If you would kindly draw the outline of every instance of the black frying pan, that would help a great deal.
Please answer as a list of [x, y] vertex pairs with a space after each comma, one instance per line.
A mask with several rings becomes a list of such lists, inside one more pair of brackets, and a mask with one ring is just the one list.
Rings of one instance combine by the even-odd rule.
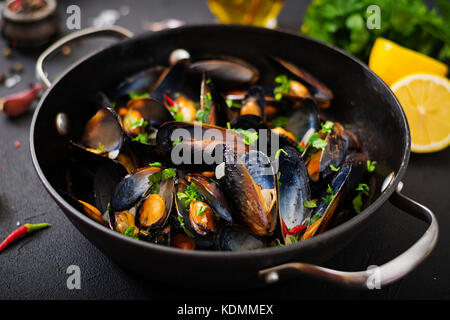
[[[124, 37], [131, 37], [131, 33], [119, 27], [83, 30], [65, 37], [44, 52], [37, 62], [37, 75], [50, 87], [41, 99], [33, 118], [30, 136], [33, 163], [44, 186], [70, 220], [92, 243], [122, 266], [148, 277], [185, 285], [205, 286], [212, 285], [216, 288], [244, 283], [249, 286], [273, 282], [298, 272], [357, 287], [367, 287], [367, 282], [375, 273], [380, 285], [386, 285], [404, 276], [428, 256], [437, 241], [438, 229], [436, 220], [430, 210], [400, 194], [402, 178], [407, 166], [410, 152], [410, 133], [403, 110], [389, 88], [365, 65], [340, 50], [301, 36], [266, 29], [238, 26], [211, 25], [207, 26], [192, 26], [143, 35], [123, 41], [90, 55], [71, 67], [50, 86], [41, 66], [47, 56], [67, 42], [76, 38], [102, 33], [115, 34]], [[193, 58], [217, 54], [236, 56], [250, 62], [257, 67], [265, 65], [265, 55], [278, 56], [305, 68], [328, 85], [336, 96], [327, 114], [344, 123], [352, 123], [364, 148], [369, 154], [369, 158], [378, 162], [376, 173], [377, 192], [373, 203], [354, 218], [314, 238], [288, 246], [256, 250], [249, 252], [226, 252], [186, 251], [134, 240], [104, 227], [90, 219], [67, 203], [57, 190], [63, 189], [62, 178], [67, 161], [67, 140], [56, 132], [55, 120], [58, 113], [73, 114], [85, 106], [85, 99], [98, 91], [111, 87], [132, 74], [156, 64], [167, 65], [169, 54], [176, 48], [186, 49]], [[431, 224], [422, 238], [403, 254], [374, 271], [344, 272], [322, 268], [315, 265], [332, 257], [369, 223], [379, 207], [389, 199], [394, 205]]]

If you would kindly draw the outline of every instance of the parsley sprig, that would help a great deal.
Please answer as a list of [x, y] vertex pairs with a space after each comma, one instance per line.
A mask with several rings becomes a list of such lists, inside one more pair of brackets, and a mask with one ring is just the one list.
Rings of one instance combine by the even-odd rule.
[[188, 208], [191, 202], [195, 200], [203, 200], [201, 196], [198, 193], [198, 191], [196, 185], [192, 182], [185, 188], [184, 192], [177, 192], [177, 198], [180, 200], [184, 201], [184, 204], [185, 208]]
[[361, 183], [363, 184], [359, 184], [357, 188], [355, 188], [355, 191], [358, 191], [358, 193], [352, 201], [353, 207], [356, 213], [360, 213], [363, 206], [363, 195], [368, 197], [370, 188], [369, 187], [367, 184]]
[[279, 75], [275, 78], [275, 82], [279, 84], [279, 86], [275, 87], [273, 93], [274, 91], [274, 96], [277, 101], [281, 100], [283, 96], [283, 94], [286, 94], [290, 92], [290, 83], [291, 81], [286, 75], [282, 74], [283, 75]]

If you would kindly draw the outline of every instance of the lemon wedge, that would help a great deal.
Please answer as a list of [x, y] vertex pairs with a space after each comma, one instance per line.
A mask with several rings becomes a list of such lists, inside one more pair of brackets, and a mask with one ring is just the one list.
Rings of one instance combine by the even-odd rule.
[[397, 97], [405, 112], [410, 127], [411, 135], [411, 151], [419, 153], [425, 153], [438, 151], [447, 147], [450, 143], [450, 81], [443, 77], [431, 74], [421, 73], [407, 75], [391, 85], [391, 89]]
[[389, 40], [382, 38], [377, 38], [372, 48], [369, 60], [369, 68], [377, 74], [385, 83], [389, 85], [401, 78], [409, 74], [416, 73], [426, 73], [435, 74], [441, 76], [446, 76], [448, 69], [447, 65], [437, 60], [418, 52], [401, 46]]

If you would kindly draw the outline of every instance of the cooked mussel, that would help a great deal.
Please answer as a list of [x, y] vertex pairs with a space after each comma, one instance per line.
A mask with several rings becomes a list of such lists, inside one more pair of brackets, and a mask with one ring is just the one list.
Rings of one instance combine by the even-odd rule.
[[309, 221], [309, 225], [301, 239], [304, 240], [314, 236], [315, 234], [319, 234], [327, 230], [330, 222], [337, 211], [344, 202], [348, 195], [352, 193], [358, 184], [363, 180], [365, 172], [366, 158], [362, 153], [351, 153], [346, 158], [340, 169], [333, 177], [326, 190], [322, 195], [320, 202], [311, 214], [311, 220]]
[[305, 228], [304, 221], [310, 218], [312, 209], [305, 206], [305, 202], [311, 200], [311, 195], [308, 176], [306, 167], [297, 149], [287, 145], [280, 154], [278, 164], [278, 187], [279, 209], [279, 217], [282, 235], [286, 244], [291, 243], [296, 241], [296, 236]]
[[327, 177], [333, 172], [333, 168], [338, 168], [344, 159], [348, 149], [349, 143], [349, 139], [343, 126], [339, 122], [334, 122], [332, 132], [326, 134], [325, 139], [326, 144], [325, 148], [316, 150], [312, 147], [310, 147], [311, 151], [306, 162], [309, 177], [312, 181], [316, 182]]
[[84, 128], [81, 140], [78, 144], [87, 150], [94, 153], [107, 156], [114, 159], [118, 154], [123, 142], [123, 134], [116, 112], [109, 108], [101, 108], [96, 112], [94, 116], [89, 119]]
[[[261, 236], [269, 235], [274, 231], [276, 224], [278, 205], [277, 205], [276, 182], [275, 174], [269, 159], [262, 152], [251, 150], [239, 158], [231, 148], [225, 147], [224, 154], [224, 164], [216, 169], [216, 176], [220, 178], [221, 184], [226, 195], [229, 200], [237, 220], [242, 222], [253, 234]], [[224, 171], [218, 174], [219, 169]]]

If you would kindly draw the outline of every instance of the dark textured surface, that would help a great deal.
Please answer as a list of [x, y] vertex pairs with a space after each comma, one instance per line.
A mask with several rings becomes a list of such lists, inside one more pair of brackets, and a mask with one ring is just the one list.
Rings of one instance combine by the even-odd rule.
[[[186, 290], [176, 290], [163, 284], [143, 280], [117, 266], [94, 247], [76, 230], [42, 187], [32, 166], [29, 151], [28, 135], [32, 112], [14, 121], [0, 116], [0, 185], [0, 238], [4, 237], [19, 224], [47, 221], [52, 224], [51, 228], [24, 239], [5, 250], [0, 256], [0, 299], [130, 299], [160, 298], [169, 296], [181, 298], [186, 296]], [[449, 173], [450, 149], [438, 153], [426, 155], [412, 155], [404, 181], [404, 193], [429, 207], [436, 213], [440, 226], [440, 237], [436, 248], [429, 258], [408, 276], [396, 283], [380, 290], [368, 291], [348, 290], [328, 284], [307, 279], [299, 279], [288, 284], [282, 284], [258, 290], [207, 294], [189, 289], [189, 298], [225, 297], [280, 298], [413, 298], [450, 298], [450, 261], [447, 248], [450, 238], [446, 230], [450, 225], [448, 191], [450, 186]], [[344, 270], [359, 270], [371, 265], [379, 265], [393, 258], [411, 245], [426, 228], [424, 224], [386, 203], [379, 211], [372, 224], [335, 258], [325, 264], [329, 267]], [[131, 13], [116, 22], [137, 33], [142, 32], [141, 20], [153, 21], [172, 17], [184, 20], [189, 23], [198, 23], [215, 21], [203, 1], [162, 1], [149, 2], [139, 1], [127, 1]], [[34, 54], [16, 51], [9, 60], [0, 56], [0, 72], [5, 72], [10, 64], [20, 61], [25, 67], [21, 83], [11, 90], [0, 86], [0, 96], [25, 88], [34, 78]], [[280, 16], [280, 27], [295, 30], [301, 25], [301, 17], [306, 4], [288, 0]], [[117, 9], [122, 5], [120, 1], [79, 1], [82, 13], [82, 26], [88, 26], [101, 10], [107, 8]], [[67, 277], [66, 270], [69, 265], [80, 265], [82, 280], [82, 290], [68, 290], [66, 284]], [[56, 73], [65, 67], [59, 60], [52, 68]], [[13, 145], [17, 139], [22, 144], [19, 149]], [[62, 12], [65, 12], [65, 2], [60, 0]], [[0, 48], [4, 47], [5, 43], [2, 38]]]

